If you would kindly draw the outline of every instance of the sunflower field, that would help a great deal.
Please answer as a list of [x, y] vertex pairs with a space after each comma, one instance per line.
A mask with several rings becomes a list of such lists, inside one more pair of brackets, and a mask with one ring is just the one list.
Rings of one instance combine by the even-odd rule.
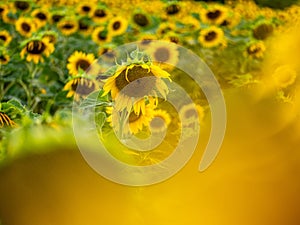
[[[118, 224], [122, 225], [153, 224], [162, 225], [205, 224], [298, 225], [300, 202], [300, 151], [300, 2], [296, 0], [237, 0], [195, 1], [97, 0], [30, 0], [26, 1], [2, 0], [0, 4], [0, 225], [33, 224]], [[149, 181], [141, 176], [127, 172], [125, 181], [113, 183], [103, 177], [118, 176], [119, 167], [113, 167], [107, 176], [100, 176], [91, 169], [98, 158], [94, 137], [103, 144], [110, 154], [124, 164], [146, 168], [161, 162], [172, 155], [178, 145], [183, 146], [183, 152], [190, 148], [196, 149], [193, 157], [183, 153], [175, 161], [190, 160], [178, 173], [162, 183]], [[199, 172], [199, 162], [214, 131], [222, 135], [219, 155], [210, 158], [215, 162], [204, 172]], [[144, 141], [153, 136], [162, 142], [151, 149]], [[131, 144], [132, 137], [142, 140], [139, 146]], [[127, 181], [137, 187], [126, 186]], [[106, 157], [105, 152], [101, 152], [100, 157]], [[221, 100], [225, 107], [218, 107]]]

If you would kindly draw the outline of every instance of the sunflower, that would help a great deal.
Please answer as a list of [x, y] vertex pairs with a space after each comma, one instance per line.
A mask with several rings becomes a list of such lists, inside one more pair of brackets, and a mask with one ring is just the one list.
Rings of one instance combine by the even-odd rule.
[[88, 70], [88, 69], [93, 62], [94, 62], [95, 58], [93, 54], [87, 54], [79, 51], [75, 51], [68, 59], [68, 62], [67, 67], [69, 71], [69, 74], [74, 75], [78, 75], [80, 69], [84, 71]]
[[165, 40], [169, 42], [176, 43], [174, 44], [179, 44], [181, 43], [180, 36], [181, 35], [179, 35], [174, 32], [168, 32], [167, 34], [163, 36], [163, 40]]
[[2, 128], [4, 126], [15, 127], [16, 125], [16, 123], [6, 114], [2, 112], [0, 112], [0, 128]]
[[258, 24], [253, 30], [252, 33], [254, 38], [258, 40], [265, 40], [267, 38], [273, 33], [274, 29], [273, 25], [269, 23], [262, 23]]
[[210, 26], [212, 27], [209, 27], [200, 31], [200, 35], [198, 39], [198, 40], [202, 45], [203, 46], [209, 48], [219, 46], [219, 45], [224, 43], [225, 42], [224, 37], [224, 33], [222, 29], [215, 26]]
[[89, 15], [93, 10], [94, 12], [95, 5], [94, 3], [86, 2], [81, 2], [77, 7], [77, 12], [81, 15]]
[[258, 42], [252, 43], [248, 46], [246, 50], [246, 54], [251, 57], [260, 58], [262, 58], [264, 55], [264, 51], [265, 53], [266, 48], [264, 44], [264, 42], [260, 41]]
[[77, 20], [72, 19], [68, 18], [70, 19], [65, 19], [60, 21], [57, 25], [60, 30], [64, 35], [68, 36], [75, 33], [78, 29], [79, 26], [77, 22], [75, 21]]
[[[143, 127], [148, 127], [151, 120], [152, 120], [153, 116], [153, 105], [149, 104], [145, 106], [145, 113], [143, 114], [137, 114], [133, 111], [129, 112], [128, 119], [124, 121], [117, 121], [118, 117], [117, 112], [120, 116], [120, 113], [117, 109], [113, 110], [113, 107], [107, 107], [106, 111], [109, 115], [107, 118], [107, 123], [108, 121], [111, 127], [113, 127], [118, 133], [122, 128], [122, 133], [125, 134], [130, 134], [128, 133], [137, 134], [145, 128]], [[127, 122], [128, 126], [125, 126]]]
[[90, 94], [92, 92], [98, 89], [98, 86], [96, 81], [90, 78], [86, 77], [74, 77], [66, 83], [63, 89], [64, 91], [68, 91], [67, 96], [65, 97], [69, 98], [74, 96], [75, 101], [79, 101], [81, 97], [82, 98], [83, 98]]
[[27, 42], [25, 46], [22, 50], [20, 54], [21, 58], [24, 58], [24, 55], [27, 54], [26, 60], [29, 62], [33, 60], [35, 64], [39, 63], [39, 61], [43, 62], [44, 60], [43, 55], [47, 57], [49, 57], [50, 54], [54, 52], [55, 49], [53, 43], [50, 42], [49, 38], [45, 37], [41, 39], [39, 39], [35, 38], [31, 39]]
[[162, 132], [166, 130], [171, 122], [171, 118], [169, 114], [167, 111], [159, 109], [155, 110], [154, 110], [153, 114], [153, 118], [150, 122], [149, 127], [152, 133], [153, 132]]
[[9, 55], [5, 53], [1, 52], [3, 53], [0, 53], [0, 65], [3, 65], [8, 64], [8, 63], [10, 59]]
[[106, 21], [107, 21], [107, 20], [111, 15], [111, 14], [108, 9], [102, 8], [95, 8], [90, 14], [90, 16], [94, 22], [98, 23], [102, 23]]
[[52, 12], [51, 15], [51, 21], [54, 25], [55, 24], [59, 22], [65, 17], [62, 12]]
[[92, 30], [92, 26], [90, 26], [90, 22], [86, 20], [83, 18], [81, 19], [79, 19], [78, 24], [78, 29], [82, 34], [86, 36], [90, 34]]
[[226, 7], [219, 5], [211, 5], [208, 9], [204, 9], [200, 11], [200, 17], [202, 22], [208, 24], [212, 24], [219, 25], [223, 23], [227, 17], [228, 11]]
[[37, 27], [42, 27], [47, 24], [48, 21], [50, 17], [49, 13], [45, 10], [39, 9], [34, 9], [36, 10], [32, 11], [31, 16], [36, 19], [37, 23]]
[[20, 17], [16, 22], [15, 26], [17, 31], [23, 36], [28, 37], [29, 37], [33, 34], [32, 33], [36, 31], [36, 25], [33, 21], [32, 19], [28, 18]]
[[178, 4], [180, 3], [175, 3], [168, 5], [165, 9], [166, 14], [169, 16], [178, 14], [182, 9], [182, 7]]
[[[192, 124], [196, 122], [202, 122], [203, 119], [205, 114], [204, 113], [204, 108], [201, 106], [197, 104], [195, 105], [194, 103], [190, 103], [181, 107], [179, 111], [179, 115], [181, 119], [182, 124], [184, 125], [188, 125]], [[197, 119], [198, 116], [198, 121]]]
[[147, 14], [140, 12], [138, 12], [133, 14], [132, 19], [133, 23], [138, 26], [144, 28], [150, 25], [151, 24], [151, 20]]
[[109, 35], [108, 31], [102, 26], [101, 26], [94, 28], [94, 29], [92, 33], [92, 40], [96, 43], [100, 45], [106, 43], [110, 42], [112, 39], [111, 35]]
[[163, 36], [169, 32], [171, 31], [175, 31], [176, 29], [176, 24], [169, 22], [165, 23], [167, 22], [163, 23], [161, 23], [158, 28], [156, 32], [157, 35], [159, 36]]
[[147, 54], [152, 58], [150, 59], [156, 63], [160, 63], [167, 64], [174, 66], [178, 63], [179, 57], [179, 53], [176, 45], [172, 43], [164, 41], [153, 41], [155, 42], [151, 42], [146, 50]]
[[3, 30], [1, 31], [0, 32], [0, 43], [4, 45], [5, 46], [9, 45], [10, 41], [11, 43], [12, 38], [8, 31], [4, 30]]
[[4, 5], [0, 5], [0, 17], [1, 19], [3, 15], [7, 13], [9, 9], [8, 6], [3, 4]]
[[44, 31], [46, 32], [42, 32], [41, 35], [42, 38], [48, 38], [50, 43], [56, 44], [54, 43], [56, 43], [58, 34], [54, 31]]
[[[126, 108], [128, 112], [133, 108], [135, 112], [138, 116], [140, 112], [145, 113], [146, 100], [150, 100], [152, 102], [156, 102], [152, 96], [157, 96], [157, 93], [160, 93], [165, 99], [168, 92], [168, 87], [161, 78], [165, 78], [170, 79], [170, 74], [163, 70], [159, 67], [155, 65], [143, 63], [144, 64], [135, 64], [125, 65], [119, 66], [114, 75], [108, 78], [105, 83], [103, 87], [104, 92], [103, 96], [110, 93], [114, 101], [118, 97], [116, 104], [116, 108], [121, 111]], [[120, 92], [124, 88], [131, 83], [131, 88], [124, 90], [126, 91]], [[148, 77], [151, 79], [141, 79], [139, 78], [144, 78]], [[133, 103], [137, 100], [138, 100], [134, 105]]]
[[13, 4], [13, 5], [15, 9], [20, 11], [25, 12], [29, 11], [31, 7], [30, 2], [26, 1], [15, 1]]
[[276, 69], [272, 75], [277, 87], [281, 88], [285, 88], [295, 83], [295, 81], [297, 77], [297, 72], [290, 66], [288, 65], [284, 65], [277, 68]]
[[128, 25], [128, 21], [124, 18], [120, 16], [117, 16], [113, 18], [109, 21], [108, 28], [108, 32], [113, 36], [115, 36], [123, 34], [127, 29]]

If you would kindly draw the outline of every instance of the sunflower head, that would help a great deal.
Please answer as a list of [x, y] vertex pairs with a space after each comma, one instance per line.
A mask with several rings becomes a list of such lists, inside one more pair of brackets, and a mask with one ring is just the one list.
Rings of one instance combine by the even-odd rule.
[[59, 21], [57, 25], [60, 30], [64, 35], [68, 36], [73, 34], [77, 31], [79, 26], [78, 24], [79, 23], [75, 21], [77, 20], [71, 19], [65, 19], [63, 20]]
[[127, 29], [128, 25], [128, 21], [123, 17], [119, 16], [117, 16], [113, 18], [109, 21], [108, 27], [108, 31], [112, 36], [116, 36], [119, 35], [124, 34]]
[[11, 43], [12, 38], [8, 31], [4, 30], [0, 30], [0, 43], [4, 45], [5, 46], [9, 45], [10, 41]]
[[218, 27], [214, 26], [210, 26], [212, 27], [209, 27], [200, 31], [200, 35], [198, 39], [200, 43], [201, 44], [205, 47], [209, 48], [214, 47], [216, 47], [223, 43], [225, 41], [224, 38], [224, 33], [222, 29]]
[[94, 10], [95, 6], [95, 4], [93, 3], [87, 2], [84, 2], [80, 3], [77, 7], [77, 12], [82, 15], [88, 15]]
[[45, 25], [48, 21], [50, 17], [48, 12], [45, 10], [39, 9], [35, 9], [31, 14], [31, 15], [37, 22], [37, 27], [41, 27]]
[[15, 1], [13, 5], [15, 9], [23, 12], [26, 12], [30, 10], [31, 6], [29, 1]]
[[256, 58], [262, 58], [264, 55], [264, 51], [265, 53], [266, 48], [264, 44], [264, 42], [260, 41], [258, 42], [252, 43], [246, 48], [247, 56], [253, 57]]
[[103, 7], [97, 7], [99, 8], [95, 8], [90, 14], [90, 16], [94, 22], [98, 23], [102, 23], [106, 21], [107, 21], [108, 18], [111, 17], [111, 14], [108, 9], [107, 9]]
[[204, 9], [200, 12], [200, 16], [203, 23], [219, 25], [222, 24], [227, 17], [228, 10], [227, 9], [225, 6], [217, 5], [211, 5], [207, 8], [209, 9]]
[[171, 117], [167, 111], [159, 109], [155, 109], [153, 113], [153, 118], [150, 122], [149, 125], [149, 129], [150, 127], [151, 132], [157, 132], [159, 133], [164, 131], [167, 130], [168, 127], [171, 122]]
[[269, 37], [273, 33], [274, 29], [273, 25], [269, 23], [262, 23], [260, 24], [259, 24], [253, 29], [252, 34], [253, 32], [253, 37], [258, 40], [264, 40]]
[[33, 34], [32, 33], [36, 31], [36, 25], [32, 19], [28, 18], [20, 17], [16, 22], [15, 26], [17, 31], [23, 36], [28, 37], [29, 37]]
[[68, 62], [67, 67], [69, 71], [69, 74], [74, 76], [79, 74], [80, 70], [84, 71], [88, 70], [92, 63], [94, 62], [95, 58], [93, 54], [87, 54], [83, 52], [77, 51], [76, 51], [68, 58]]
[[8, 64], [9, 60], [10, 60], [10, 56], [6, 53], [4, 52], [0, 52], [0, 65], [4, 65]]
[[294, 68], [288, 65], [285, 65], [277, 67], [272, 75], [273, 78], [277, 87], [281, 88], [285, 88], [295, 83], [297, 77], [297, 73], [294, 69]]
[[94, 29], [92, 33], [92, 38], [94, 42], [98, 44], [102, 44], [110, 42], [112, 40], [112, 36], [110, 34], [108, 30], [106, 30], [104, 26], [99, 26], [95, 28]]
[[150, 20], [150, 19], [147, 14], [146, 14], [142, 12], [137, 12], [133, 14], [132, 19], [135, 25], [136, 24], [138, 26], [143, 28], [149, 26], [151, 21]]

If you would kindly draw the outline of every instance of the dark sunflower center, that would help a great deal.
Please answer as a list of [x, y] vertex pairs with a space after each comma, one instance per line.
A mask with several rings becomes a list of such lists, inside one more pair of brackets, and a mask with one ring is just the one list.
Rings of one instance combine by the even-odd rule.
[[52, 18], [52, 20], [56, 23], [60, 21], [64, 16], [60, 15], [53, 15]]
[[180, 43], [179, 42], [179, 38], [175, 36], [171, 36], [170, 39], [170, 41], [176, 44]]
[[78, 94], [82, 96], [88, 95], [89, 94], [95, 90], [95, 84], [91, 81], [87, 79], [81, 78], [78, 79], [78, 80], [71, 85], [71, 89], [77, 93]]
[[98, 32], [98, 35], [97, 35], [100, 40], [106, 40], [107, 36], [105, 32], [103, 31]]
[[46, 20], [47, 18], [47, 17], [44, 13], [40, 12], [36, 14], [36, 17], [41, 20]]
[[50, 34], [46, 34], [42, 37], [46, 37], [49, 38], [49, 42], [51, 43], [55, 43], [56, 41], [56, 37], [54, 35]]
[[82, 9], [84, 12], [90, 12], [91, 8], [92, 7], [87, 6], [83, 6]]
[[159, 61], [160, 62], [165, 62], [170, 58], [170, 54], [169, 49], [162, 47], [160, 48], [159, 48], [155, 51], [154, 56], [155, 60]]
[[70, 23], [65, 24], [62, 28], [68, 30], [72, 29], [73, 27], [74, 29], [74, 25]]
[[82, 30], [88, 30], [89, 26], [83, 21], [79, 21], [79, 29]]
[[131, 112], [129, 116], [129, 120], [128, 118], [130, 124], [131, 123], [132, 123], [136, 121], [140, 118], [141, 114], [139, 115], [137, 115], [133, 112]]
[[205, 40], [208, 41], [212, 41], [217, 37], [217, 33], [215, 31], [212, 31], [208, 32], [205, 36]]
[[0, 7], [0, 12], [1, 14], [4, 10], [5, 9]]
[[121, 22], [117, 21], [113, 23], [113, 28], [114, 30], [118, 30], [121, 26]]
[[105, 11], [101, 9], [97, 9], [94, 13], [94, 16], [102, 18], [106, 16], [106, 12]]
[[268, 24], [262, 24], [260, 25], [253, 30], [253, 35], [256, 39], [260, 40], [264, 40], [265, 39], [271, 35], [273, 31], [273, 26]]
[[7, 39], [8, 38], [4, 35], [0, 35], [0, 40], [3, 40], [5, 42]]
[[24, 1], [16, 1], [14, 4], [16, 8], [23, 11], [28, 9], [30, 5], [29, 4], [28, 2]]
[[149, 22], [146, 16], [142, 14], [138, 13], [139, 14], [135, 14], [133, 18], [135, 23], [143, 27], [148, 25], [149, 23]]
[[206, 14], [207, 18], [209, 18], [211, 20], [215, 20], [221, 16], [221, 11], [219, 10], [214, 10], [216, 11], [211, 11]]
[[7, 62], [7, 58], [3, 55], [0, 55], [0, 61], [3, 62]]
[[168, 15], [172, 15], [176, 14], [180, 11], [180, 7], [178, 5], [174, 4], [170, 5], [166, 8], [166, 11]]
[[89, 68], [90, 64], [89, 62], [83, 59], [79, 60], [76, 64], [76, 68], [79, 69], [80, 68], [85, 71], [86, 70]]
[[22, 23], [21, 27], [23, 31], [28, 32], [31, 30], [31, 26], [30, 25], [26, 23]]
[[194, 109], [190, 109], [186, 111], [184, 115], [185, 117], [186, 118], [197, 117], [198, 115], [196, 110]]
[[147, 45], [151, 43], [152, 39], [148, 38], [146, 38], [142, 40], [141, 43], [143, 45]]
[[26, 46], [26, 51], [31, 54], [35, 54], [40, 55], [38, 54], [44, 53], [42, 52], [46, 49], [46, 45], [43, 42], [38, 40], [36, 40], [29, 42]]
[[[146, 95], [149, 95], [152, 90], [154, 89], [155, 85], [156, 82], [155, 77], [152, 73], [146, 69], [145, 69], [140, 66], [136, 65], [131, 69], [129, 69], [127, 74], [128, 82], [126, 79], [126, 69], [120, 73], [120, 75], [116, 78], [115, 82], [116, 88], [120, 91], [124, 88], [130, 83], [131, 83], [130, 87], [124, 90], [122, 94], [132, 97], [142, 97]], [[154, 77], [150, 79], [140, 79], [146, 77]]]

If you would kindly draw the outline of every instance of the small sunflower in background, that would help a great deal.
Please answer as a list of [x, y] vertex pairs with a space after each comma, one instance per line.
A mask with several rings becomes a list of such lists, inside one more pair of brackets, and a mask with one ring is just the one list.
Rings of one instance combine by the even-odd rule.
[[15, 26], [17, 31], [23, 36], [27, 37], [31, 37], [33, 33], [37, 30], [36, 23], [30, 18], [21, 17], [16, 21]]
[[0, 41], [1, 45], [7, 46], [11, 42], [12, 38], [9, 32], [5, 30], [0, 30]]
[[99, 27], [95, 27], [92, 33], [92, 40], [96, 43], [100, 45], [107, 43], [108, 43], [112, 40], [112, 36], [110, 34], [108, 30], [106, 30], [104, 26], [97, 26]]
[[227, 17], [228, 13], [228, 9], [225, 7], [221, 5], [209, 5], [208, 9], [201, 9], [200, 12], [200, 16], [202, 23], [210, 24], [215, 25], [219, 25], [223, 23]]
[[222, 29], [218, 27], [214, 26], [210, 26], [210, 27], [203, 29], [200, 31], [200, 35], [198, 39], [198, 40], [203, 47], [209, 48], [216, 47], [222, 44], [224, 44], [225, 40], [224, 37], [224, 33]]
[[16, 124], [6, 113], [2, 112], [0, 112], [0, 128], [5, 127], [3, 126], [11, 127], [15, 127], [16, 125]]
[[50, 15], [51, 21], [52, 24], [56, 24], [60, 22], [65, 16], [63, 12], [59, 11], [55, 11], [51, 12], [51, 17]]
[[90, 12], [90, 18], [96, 23], [100, 23], [98, 24], [106, 22], [111, 16], [111, 14], [107, 8], [103, 7], [99, 7], [97, 8], [96, 8]]
[[9, 7], [7, 5], [3, 4], [1, 4], [0, 7], [0, 18], [2, 18], [4, 14], [5, 14], [9, 11]]
[[156, 31], [156, 35], [160, 37], [163, 36], [169, 32], [176, 31], [176, 24], [171, 22], [163, 22], [165, 23], [161, 23], [157, 29]]
[[151, 24], [151, 19], [146, 13], [138, 11], [138, 12], [133, 13], [132, 16], [132, 22], [131, 20], [132, 24], [133, 24], [140, 28], [146, 28], [150, 26]]
[[181, 42], [181, 38], [180, 35], [174, 32], [169, 32], [165, 34], [162, 39], [163, 40], [177, 44], [181, 44], [182, 40]]
[[171, 117], [167, 111], [161, 109], [157, 109], [153, 111], [153, 118], [150, 122], [149, 125], [149, 129], [150, 127], [151, 132], [155, 132], [158, 133], [163, 132], [167, 129], [171, 122]]
[[94, 91], [97, 90], [98, 90], [98, 86], [97, 82], [93, 79], [89, 77], [83, 76], [79, 76], [81, 77], [72, 77], [65, 85], [63, 89], [64, 91], [68, 91], [68, 92], [66, 97], [69, 98], [74, 97], [75, 102], [76, 101], [78, 101], [82, 98], [84, 98]]
[[28, 62], [32, 61], [36, 64], [38, 64], [40, 62], [44, 62], [44, 60], [43, 56], [48, 57], [49, 57], [51, 53], [53, 53], [55, 49], [54, 44], [50, 42], [49, 38], [45, 37], [43, 38], [33, 38], [28, 40], [25, 44], [25, 45], [20, 54], [21, 58], [24, 58], [26, 54], [27, 55], [26, 59]]
[[43, 31], [45, 32], [41, 32], [40, 35], [42, 38], [48, 38], [50, 43], [55, 44], [57, 42], [58, 34], [54, 31]]
[[266, 22], [260, 22], [253, 28], [252, 33], [254, 38], [258, 40], [264, 40], [266, 39], [273, 34], [274, 30], [274, 27], [272, 23]]
[[142, 49], [148, 48], [150, 43], [153, 41], [158, 39], [156, 35], [155, 34], [145, 33], [141, 33], [138, 38], [139, 42], [139, 48]]
[[18, 11], [25, 12], [26, 12], [30, 11], [31, 7], [31, 5], [29, 1], [15, 1], [13, 4], [14, 9]]
[[33, 10], [31, 14], [31, 15], [37, 22], [37, 26], [38, 28], [42, 27], [46, 25], [50, 18], [50, 16], [48, 12], [44, 9], [42, 9], [38, 8], [38, 9]]
[[153, 62], [162, 66], [162, 67], [167, 66], [175, 66], [178, 62], [179, 58], [179, 54], [178, 49], [176, 45], [172, 43], [164, 41], [154, 41], [149, 44], [148, 48], [145, 49], [146, 52], [150, 57]]
[[[127, 64], [118, 66], [115, 73], [105, 81], [103, 88], [104, 91], [103, 96], [109, 93], [114, 101], [118, 97], [115, 106], [120, 112], [124, 109], [131, 111], [132, 107], [134, 111], [138, 116], [140, 112], [145, 113], [146, 103], [148, 100], [154, 102], [158, 93], [162, 95], [165, 99], [168, 92], [168, 87], [161, 78], [170, 79], [170, 74], [159, 67], [151, 63], [146, 63], [142, 62], [134, 63], [134, 61]], [[122, 91], [129, 83], [131, 88], [126, 89]], [[148, 77], [150, 79], [140, 79]]]
[[118, 16], [116, 16], [111, 19], [108, 24], [108, 31], [110, 35], [115, 36], [121, 35], [125, 33], [127, 29], [128, 25], [128, 21], [124, 17]]
[[179, 117], [180, 115], [182, 125], [188, 125], [196, 123], [201, 123], [203, 120], [205, 114], [204, 112], [204, 108], [198, 104], [190, 103], [191, 104], [184, 105], [180, 108], [179, 113]]
[[88, 54], [79, 51], [75, 51], [68, 59], [67, 69], [69, 70], [69, 74], [75, 76], [73, 75], [78, 75], [80, 71], [80, 69], [84, 71], [88, 70], [88, 69], [95, 60], [95, 58], [93, 54], [92, 53]]
[[59, 22], [58, 22], [57, 26], [62, 33], [63, 34], [67, 36], [71, 35], [77, 32], [79, 26], [77, 21], [75, 20], [77, 19], [73, 19], [69, 18], [68, 19], [64, 18], [64, 19]]
[[292, 66], [288, 65], [284, 65], [277, 67], [274, 71], [272, 75], [273, 80], [275, 81], [275, 85], [279, 88], [286, 88], [294, 84], [298, 75], [296, 71]]
[[86, 16], [89, 15], [93, 10], [94, 12], [95, 5], [94, 3], [88, 2], [81, 2], [77, 7], [77, 9], [76, 9], [79, 14], [82, 15]]
[[7, 53], [5, 49], [0, 49], [0, 65], [4, 65], [8, 64], [9, 60], [10, 62], [10, 57]]
[[91, 34], [93, 28], [92, 27], [90, 24], [90, 22], [84, 18], [82, 18], [78, 20], [78, 31], [84, 35], [87, 36]]
[[247, 46], [245, 54], [247, 56], [255, 58], [263, 58], [264, 54], [264, 53], [266, 50], [266, 49], [265, 45], [263, 41], [257, 41], [259, 42], [251, 43], [251, 44]]

